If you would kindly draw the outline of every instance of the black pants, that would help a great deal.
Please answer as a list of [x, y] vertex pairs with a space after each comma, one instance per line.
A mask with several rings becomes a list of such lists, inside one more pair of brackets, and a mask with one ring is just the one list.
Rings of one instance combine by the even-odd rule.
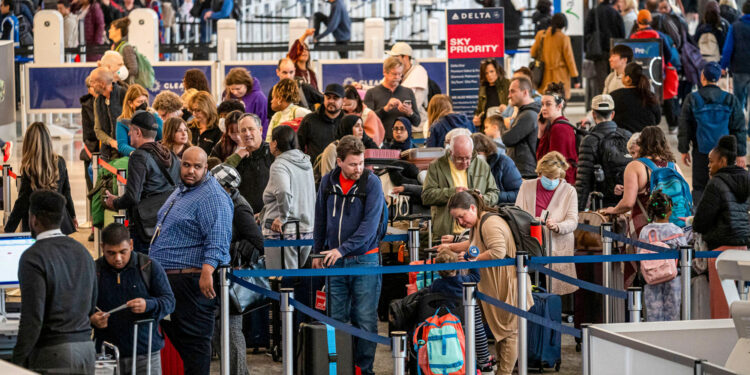
[[[314, 30], [315, 28], [314, 38], [318, 39], [317, 38], [320, 32], [320, 28], [321, 24], [328, 25], [329, 20], [327, 16], [317, 11], [314, 15]], [[337, 50], [338, 53], [341, 59], [348, 59], [348, 50]], [[337, 46], [345, 46], [349, 41], [337, 41], [335, 42]]]
[[692, 160], [692, 171], [693, 203], [694, 207], [697, 207], [707, 184], [709, 180], [709, 170], [708, 165], [709, 159], [707, 154], [700, 153], [695, 147], [691, 152]]
[[[205, 297], [201, 292], [199, 286], [200, 273], [192, 274], [172, 274], [168, 275], [169, 282], [175, 297], [176, 303], [175, 310], [170, 316], [170, 321], [163, 320], [162, 325], [164, 331], [179, 353], [183, 361], [186, 375], [194, 374], [209, 375], [211, 356], [211, 339], [213, 334], [215, 313], [217, 308], [218, 298], [212, 300]], [[214, 277], [214, 287], [217, 292], [219, 291], [216, 277]]]

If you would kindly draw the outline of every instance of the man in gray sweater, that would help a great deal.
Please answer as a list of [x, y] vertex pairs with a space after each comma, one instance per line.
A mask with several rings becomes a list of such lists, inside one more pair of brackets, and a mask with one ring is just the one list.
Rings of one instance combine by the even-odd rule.
[[417, 104], [414, 92], [410, 89], [401, 85], [404, 69], [403, 63], [397, 56], [391, 56], [384, 61], [383, 68], [383, 72], [384, 76], [383, 83], [368, 90], [365, 95], [364, 104], [369, 108], [375, 112], [382, 122], [385, 132], [385, 138], [388, 142], [392, 140], [392, 127], [398, 117], [408, 117], [412, 124], [420, 124], [421, 121], [419, 113], [415, 109]]
[[37, 242], [24, 252], [20, 260], [18, 273], [22, 297], [21, 316], [17, 343], [13, 352], [12, 361], [16, 364], [41, 373], [61, 373], [94, 374], [95, 350], [91, 335], [89, 316], [94, 313], [97, 290], [95, 263], [85, 247], [75, 240], [63, 235], [60, 229], [66, 199], [58, 193], [50, 190], [37, 190], [30, 196], [29, 223]]

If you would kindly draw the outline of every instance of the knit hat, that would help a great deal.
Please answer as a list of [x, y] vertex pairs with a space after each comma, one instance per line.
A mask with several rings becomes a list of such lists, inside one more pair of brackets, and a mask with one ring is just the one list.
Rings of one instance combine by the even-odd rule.
[[722, 72], [721, 68], [718, 63], [714, 62], [709, 62], [704, 65], [702, 72], [704, 77], [710, 82], [717, 82], [721, 77]]
[[211, 170], [211, 174], [215, 177], [221, 186], [225, 188], [234, 189], [238, 188], [241, 182], [241, 177], [236, 169], [226, 164], [223, 163], [218, 165]]
[[646, 9], [643, 9], [638, 12], [637, 19], [638, 24], [643, 25], [647, 25], [651, 23], [652, 21], [652, 16], [650, 11]]

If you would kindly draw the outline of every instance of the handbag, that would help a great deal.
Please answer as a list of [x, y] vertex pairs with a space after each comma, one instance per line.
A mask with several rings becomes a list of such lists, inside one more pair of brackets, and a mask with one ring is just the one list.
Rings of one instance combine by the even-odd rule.
[[[229, 289], [230, 306], [234, 315], [242, 314], [248, 310], [253, 308], [261, 304], [265, 301], [265, 297], [230, 280]], [[247, 282], [262, 288], [270, 289], [270, 283], [267, 277], [242, 277], [241, 279]], [[265, 262], [265, 257], [261, 256], [254, 262], [249, 266], [238, 269], [242, 270], [255, 270], [266, 269]]]
[[540, 46], [538, 50], [538, 53], [534, 56], [532, 61], [529, 66], [531, 73], [532, 82], [534, 86], [539, 88], [543, 82], [544, 76], [545, 64], [541, 57], [543, 55], [543, 51], [544, 37], [547, 31], [544, 31], [540, 42]]
[[597, 8], [593, 9], [592, 17], [594, 17], [595, 25], [595, 32], [589, 35], [588, 39], [586, 41], [585, 51], [586, 53], [586, 58], [592, 60], [597, 60], [604, 57], [604, 52], [602, 48], [600, 31]]

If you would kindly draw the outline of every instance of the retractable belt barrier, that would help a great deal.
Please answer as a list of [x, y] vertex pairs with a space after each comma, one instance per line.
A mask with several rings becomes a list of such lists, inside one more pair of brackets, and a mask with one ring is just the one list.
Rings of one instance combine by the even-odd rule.
[[[117, 180], [121, 183], [123, 184], [127, 184], [127, 180], [118, 173], [117, 169], [105, 161], [101, 158], [98, 158], [98, 164], [109, 172], [116, 176]], [[84, 145], [84, 149], [89, 158], [92, 158], [92, 154], [85, 144]]]

